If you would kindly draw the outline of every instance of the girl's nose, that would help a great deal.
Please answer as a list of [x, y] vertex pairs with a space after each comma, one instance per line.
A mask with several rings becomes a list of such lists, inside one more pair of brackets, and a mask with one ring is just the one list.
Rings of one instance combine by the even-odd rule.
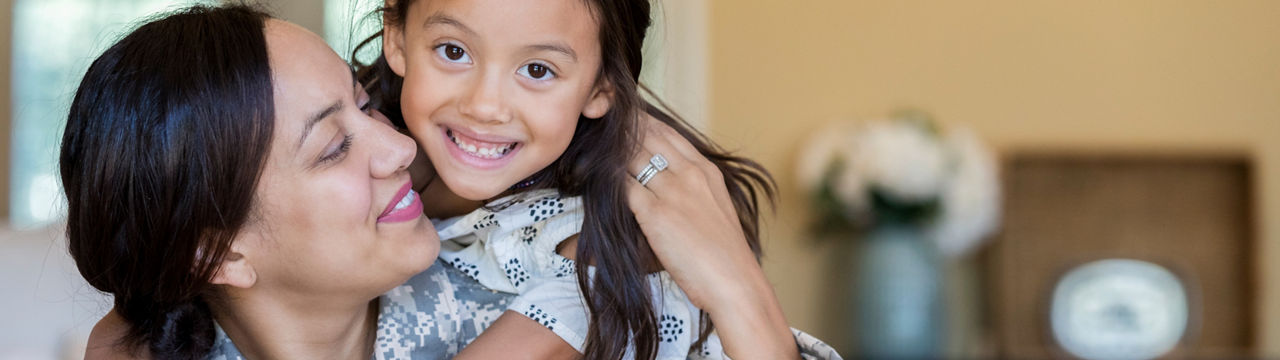
[[460, 112], [464, 115], [481, 122], [494, 122], [501, 123], [510, 122], [512, 115], [509, 108], [503, 99], [501, 77], [497, 74], [486, 74], [479, 77], [463, 100], [460, 105]]

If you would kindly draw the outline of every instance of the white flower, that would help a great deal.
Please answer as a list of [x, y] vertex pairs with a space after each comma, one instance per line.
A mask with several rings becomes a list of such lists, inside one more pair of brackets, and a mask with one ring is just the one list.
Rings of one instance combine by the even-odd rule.
[[973, 132], [967, 129], [960, 129], [941, 135], [935, 132], [928, 121], [916, 117], [889, 120], [868, 122], [860, 125], [844, 121], [837, 121], [817, 131], [806, 139], [801, 150], [796, 172], [799, 185], [808, 194], [815, 194], [827, 180], [835, 199], [843, 208], [843, 215], [857, 228], [875, 224], [876, 216], [870, 202], [872, 191], [877, 190], [895, 205], [917, 205], [938, 201], [939, 210], [933, 218], [921, 224], [943, 254], [952, 257], [963, 256], [975, 249], [997, 226], [1000, 215], [1000, 191], [995, 158], [980, 142]]
[[855, 137], [860, 127], [853, 123], [837, 120], [808, 136], [803, 144], [797, 167], [797, 180], [805, 194], [812, 194], [817, 191], [834, 166], [842, 167], [846, 170], [833, 174], [831, 186], [835, 196], [851, 215], [856, 217], [869, 210], [870, 206], [865, 182], [859, 173], [848, 171], [853, 165], [852, 159], [856, 157], [857, 146]]
[[977, 247], [997, 226], [1000, 216], [1000, 189], [996, 161], [993, 154], [981, 144], [976, 135], [968, 129], [955, 129], [946, 139], [946, 145], [954, 160], [953, 174], [949, 183], [941, 198], [941, 207], [939, 216], [930, 230], [942, 254], [951, 257], [959, 257], [967, 254]]
[[890, 200], [908, 204], [923, 203], [937, 198], [942, 191], [946, 178], [946, 155], [936, 136], [920, 123], [902, 120], [870, 122], [856, 137], [851, 166], [846, 168], [846, 176], [858, 176], [865, 180], [869, 185], [881, 190]]
[[837, 162], [845, 162], [849, 160], [843, 157], [842, 151], [852, 146], [852, 136], [857, 128], [852, 124], [840, 120], [818, 130], [806, 137], [800, 150], [800, 155], [796, 170], [797, 180], [803, 190], [810, 193], [817, 190], [824, 180], [831, 166]]

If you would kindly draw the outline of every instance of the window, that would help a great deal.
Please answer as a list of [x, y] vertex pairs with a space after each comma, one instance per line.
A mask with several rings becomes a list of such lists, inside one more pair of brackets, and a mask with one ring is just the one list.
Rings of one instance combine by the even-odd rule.
[[58, 149], [67, 111], [75, 89], [92, 59], [114, 40], [135, 26], [135, 19], [173, 7], [194, 2], [190, 0], [18, 0], [14, 3], [12, 81], [12, 152], [10, 200], [11, 225], [22, 228], [41, 226], [62, 217], [64, 201], [56, 169]]
[[[324, 19], [325, 39], [344, 60], [351, 61], [350, 57], [356, 45], [381, 29], [382, 24], [380, 14], [371, 13], [380, 7], [384, 2], [383, 0], [325, 0]], [[361, 51], [358, 59], [365, 63], [370, 63], [381, 54], [381, 41], [377, 41]]]

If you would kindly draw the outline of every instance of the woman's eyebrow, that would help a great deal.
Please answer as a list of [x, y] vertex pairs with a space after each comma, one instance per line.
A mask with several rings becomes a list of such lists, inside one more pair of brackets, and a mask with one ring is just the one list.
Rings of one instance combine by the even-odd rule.
[[315, 125], [319, 122], [342, 110], [344, 105], [342, 101], [340, 100], [319, 111], [308, 118], [298, 142], [297, 143], [295, 150], [300, 149], [303, 143], [312, 131]]

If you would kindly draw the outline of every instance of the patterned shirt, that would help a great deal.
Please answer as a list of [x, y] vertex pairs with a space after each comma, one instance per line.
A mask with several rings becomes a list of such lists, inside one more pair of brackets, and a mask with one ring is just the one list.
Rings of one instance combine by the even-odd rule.
[[[562, 197], [556, 190], [546, 189], [526, 192], [498, 200], [467, 215], [436, 222], [443, 243], [440, 258], [487, 288], [503, 292], [520, 294], [507, 309], [525, 315], [546, 327], [581, 353], [585, 348], [590, 321], [590, 314], [578, 285], [574, 262], [558, 254], [556, 249], [560, 243], [581, 231], [584, 216], [581, 197]], [[657, 355], [658, 359], [726, 359], [717, 334], [713, 331], [703, 343], [694, 348], [702, 331], [701, 310], [695, 306], [666, 271], [647, 275], [651, 301], [658, 316], [658, 343]], [[629, 349], [624, 358], [634, 358], [634, 352]], [[812, 337], [799, 332], [798, 337]]]
[[[445, 241], [440, 258], [453, 266], [438, 262], [380, 297], [374, 359], [449, 359], [473, 341], [505, 311], [511, 309], [541, 322], [563, 338], [565, 331], [555, 332], [561, 317], [552, 322], [550, 313], [545, 308], [540, 316], [536, 304], [562, 310], [576, 308], [560, 303], [579, 298], [570, 261], [555, 254], [553, 245], [546, 253], [545, 263], [528, 262], [530, 269], [540, 265], [540, 270], [526, 269], [524, 263], [502, 267], [495, 257], [489, 264], [479, 260], [462, 261], [457, 251], [476, 244], [453, 237], [454, 241]], [[553, 193], [535, 193], [524, 206], [512, 205], [497, 212], [518, 211], [540, 225], [524, 225], [509, 233], [522, 244], [542, 234], [567, 237], [578, 232], [581, 220], [567, 222], [579, 224], [558, 230], [547, 228], [548, 220], [559, 215], [561, 219], [580, 218], [580, 203], [570, 198], [561, 200]], [[808, 334], [792, 329], [803, 359], [840, 360], [840, 356], [829, 346]], [[695, 336], [696, 325], [689, 320], [683, 324], [664, 316], [659, 331], [664, 346], [674, 349], [667, 340], [689, 339]], [[216, 335], [213, 348], [206, 360], [245, 360], [243, 356], [221, 328], [215, 324]], [[480, 220], [465, 222], [474, 230], [496, 226], [504, 217], [482, 213], [478, 210], [471, 215], [439, 222], [443, 240], [447, 238], [444, 229], [463, 223], [463, 219]], [[668, 290], [688, 313], [685, 318], [696, 315], [696, 311], [667, 275], [651, 274], [650, 281]], [[689, 356], [696, 359], [721, 357], [718, 339], [713, 336], [705, 347]], [[505, 283], [479, 279], [491, 271], [502, 274]], [[534, 276], [543, 277], [549, 274], [552, 281], [535, 281]], [[666, 314], [682, 307], [662, 306]], [[517, 299], [515, 289], [526, 292]], [[566, 319], [573, 315], [558, 315]]]

